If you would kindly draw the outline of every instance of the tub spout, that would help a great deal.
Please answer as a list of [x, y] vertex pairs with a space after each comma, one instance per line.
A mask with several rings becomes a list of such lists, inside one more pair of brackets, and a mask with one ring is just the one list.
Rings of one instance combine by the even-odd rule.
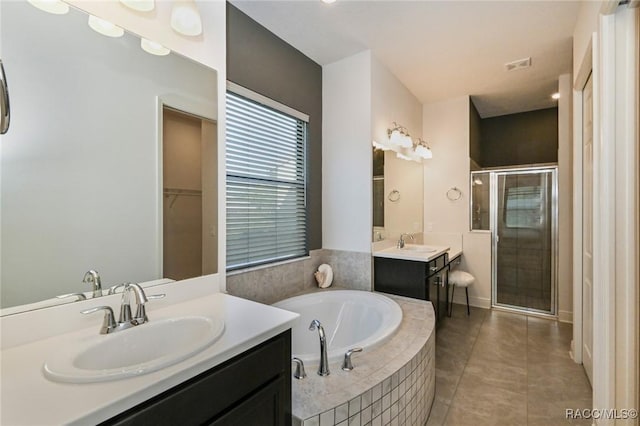
[[310, 331], [318, 330], [320, 342], [320, 350], [321, 352], [319, 368], [317, 374], [321, 376], [328, 376], [330, 373], [328, 363], [327, 351], [326, 340], [324, 329], [321, 324], [316, 318], [311, 323], [309, 327]]

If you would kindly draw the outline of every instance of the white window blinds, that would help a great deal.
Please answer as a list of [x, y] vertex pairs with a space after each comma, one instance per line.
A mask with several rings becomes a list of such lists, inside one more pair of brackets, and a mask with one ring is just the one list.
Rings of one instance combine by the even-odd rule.
[[307, 255], [306, 182], [305, 157], [307, 133], [307, 122], [227, 90], [226, 105], [226, 157], [227, 271]]

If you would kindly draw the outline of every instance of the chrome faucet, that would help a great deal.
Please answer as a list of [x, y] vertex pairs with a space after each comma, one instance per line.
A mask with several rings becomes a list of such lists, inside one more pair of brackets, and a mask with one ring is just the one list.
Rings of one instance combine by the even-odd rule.
[[321, 324], [316, 318], [311, 323], [309, 327], [310, 331], [318, 330], [320, 342], [320, 352], [321, 350], [320, 363], [319, 368], [317, 374], [321, 376], [328, 376], [330, 373], [328, 363], [327, 351], [326, 338], [325, 334], [324, 329]]
[[414, 240], [414, 238], [413, 234], [407, 233], [402, 233], [400, 236], [400, 237], [397, 244], [397, 248], [400, 249], [404, 248], [405, 244], [404, 236], [408, 236], [411, 240]]
[[[147, 296], [140, 285], [133, 283], [126, 283], [114, 286], [113, 290], [120, 286], [124, 287], [121, 304], [120, 315], [116, 323], [113, 311], [109, 306], [102, 306], [81, 311], [82, 314], [89, 314], [104, 310], [105, 314], [102, 326], [100, 330], [100, 334], [106, 334], [127, 329], [148, 322], [148, 318], [146, 314], [145, 304], [150, 299], [162, 298], [166, 294], [153, 295]], [[135, 315], [131, 314], [130, 297], [131, 291], [134, 294], [137, 306]]]
[[342, 370], [347, 371], [352, 371], [354, 368], [351, 358], [353, 354], [354, 353], [363, 351], [363, 349], [359, 347], [355, 348], [353, 348], [348, 350], [345, 354], [342, 366]]
[[83, 280], [83, 283], [88, 283], [92, 285], [93, 293], [93, 298], [100, 297], [102, 296], [101, 280], [99, 275], [97, 271], [93, 270], [90, 270], [85, 273]]

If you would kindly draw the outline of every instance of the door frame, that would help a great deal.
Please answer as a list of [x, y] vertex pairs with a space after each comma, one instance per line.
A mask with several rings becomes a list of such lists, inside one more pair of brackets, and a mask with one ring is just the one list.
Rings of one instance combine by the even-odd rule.
[[[196, 99], [175, 94], [164, 94], [156, 97], [156, 160], [157, 164], [156, 185], [156, 209], [157, 213], [156, 218], [156, 241], [157, 277], [163, 277], [163, 225], [164, 221], [163, 204], [163, 112], [164, 106], [184, 113], [202, 118], [214, 122], [218, 126], [218, 112], [216, 103], [200, 99]], [[218, 232], [218, 256], [220, 253], [220, 248], [225, 245], [220, 241], [220, 232]], [[220, 194], [218, 194], [218, 205], [220, 202]], [[218, 273], [220, 270], [220, 262], [218, 262]], [[220, 226], [218, 216], [218, 230]], [[219, 145], [219, 141], [215, 142]]]
[[[581, 177], [582, 173], [582, 122], [581, 118], [582, 91], [590, 66], [593, 70], [594, 142], [594, 295], [593, 314], [595, 319], [593, 329], [593, 407], [598, 409], [623, 408], [638, 408], [638, 374], [640, 369], [637, 339], [638, 319], [638, 223], [638, 172], [636, 168], [638, 155], [637, 141], [638, 129], [638, 79], [639, 69], [637, 40], [639, 28], [637, 10], [635, 18], [616, 1], [603, 2], [598, 19], [598, 26], [574, 82], [574, 336], [571, 354], [576, 362], [582, 363], [582, 236], [581, 208], [577, 201], [582, 199]], [[613, 424], [610, 419], [598, 420], [598, 425]]]
[[[487, 170], [490, 174], [490, 209], [491, 213], [490, 222], [490, 228], [492, 237], [491, 284], [491, 307], [506, 310], [551, 318], [558, 318], [558, 312], [558, 222], [559, 218], [558, 211], [558, 165], [542, 165], [541, 166], [519, 167]], [[531, 174], [533, 173], [551, 173], [552, 180], [551, 191], [551, 218], [552, 222], [551, 229], [551, 242], [552, 246], [551, 253], [551, 312], [522, 308], [516, 306], [500, 304], [497, 303], [497, 272], [498, 220], [498, 180], [499, 176], [503, 176], [515, 174]]]

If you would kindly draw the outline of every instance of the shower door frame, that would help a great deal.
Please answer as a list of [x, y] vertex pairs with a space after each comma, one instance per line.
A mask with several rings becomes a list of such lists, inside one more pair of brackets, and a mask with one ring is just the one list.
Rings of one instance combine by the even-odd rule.
[[[492, 308], [548, 317], [557, 318], [558, 312], [557, 276], [558, 272], [558, 165], [545, 165], [543, 166], [519, 167], [487, 170], [490, 174], [490, 226], [492, 238], [492, 259], [491, 272], [492, 294], [491, 304]], [[551, 310], [547, 311], [519, 306], [497, 303], [497, 277], [498, 219], [498, 177], [503, 176], [523, 174], [536, 174], [551, 173], [551, 305]]]

